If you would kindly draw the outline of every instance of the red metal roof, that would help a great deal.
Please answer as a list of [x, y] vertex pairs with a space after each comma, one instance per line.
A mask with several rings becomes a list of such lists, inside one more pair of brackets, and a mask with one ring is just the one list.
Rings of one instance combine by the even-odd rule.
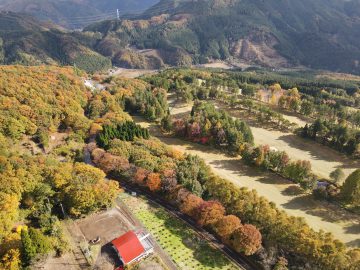
[[145, 251], [137, 236], [133, 231], [129, 231], [120, 237], [112, 241], [113, 246], [116, 248], [124, 263], [125, 264], [129, 263], [130, 262], [139, 256]]

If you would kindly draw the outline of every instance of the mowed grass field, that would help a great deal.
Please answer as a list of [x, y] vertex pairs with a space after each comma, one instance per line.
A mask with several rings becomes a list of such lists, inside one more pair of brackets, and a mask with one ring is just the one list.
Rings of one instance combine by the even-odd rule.
[[200, 270], [221, 269], [226, 270], [235, 269], [239, 269], [236, 265], [231, 262], [222, 252], [210, 246], [207, 242], [203, 240], [185, 223], [169, 214], [163, 209], [152, 204], [142, 198], [125, 195], [121, 198], [127, 206], [152, 235], [161, 247], [172, 259], [179, 268], [180, 269], [193, 269]]

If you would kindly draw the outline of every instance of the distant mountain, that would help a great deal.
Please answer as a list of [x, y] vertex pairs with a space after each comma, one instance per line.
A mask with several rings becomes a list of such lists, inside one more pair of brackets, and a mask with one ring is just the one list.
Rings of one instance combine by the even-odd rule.
[[[53, 61], [57, 63], [76, 64], [89, 70], [96, 68], [103, 68], [110, 65], [110, 61], [115, 65], [134, 68], [160, 68], [166, 66], [184, 66], [218, 60], [225, 60], [269, 67], [283, 67], [304, 66], [316, 69], [323, 69], [360, 74], [360, 0], [195, 0], [162, 0], [141, 14], [120, 20], [106, 20], [89, 25], [81, 31], [65, 32], [47, 24], [37, 22], [29, 17], [8, 13], [0, 14], [3, 22], [0, 21], [0, 49], [0, 60], [4, 63], [49, 63]], [[110, 1], [78, 0], [72, 2], [82, 6], [93, 1], [92, 7], [99, 9], [111, 8]], [[72, 14], [64, 9], [74, 10], [67, 0], [60, 1], [51, 0], [43, 2], [64, 5], [63, 14]], [[137, 1], [130, 1], [133, 7]]]
[[83, 34], [80, 32], [65, 32], [52, 24], [48, 23], [42, 23], [27, 15], [8, 12], [0, 12], [0, 64], [12, 64], [35, 65], [44, 64], [61, 65], [59, 64], [71, 65], [75, 64], [79, 67], [88, 71], [100, 70], [111, 67], [111, 60], [92, 50], [89, 45], [94, 38], [93, 36]]
[[91, 23], [105, 19], [116, 18], [116, 9], [119, 9], [120, 14], [137, 14], [142, 12], [159, 1], [160, 0], [0, 0], [0, 10], [26, 13], [34, 16], [42, 20], [50, 20], [65, 27], [72, 28], [80, 28]]
[[117, 22], [113, 21], [102, 22], [87, 27], [84, 31], [101, 32], [103, 37], [96, 47], [99, 52], [111, 57], [115, 57], [115, 63], [133, 65], [142, 62], [148, 65], [157, 65], [163, 63], [173, 65], [182, 65], [205, 62], [214, 59], [227, 59], [238, 60], [271, 67], [282, 67], [298, 65], [304, 65], [308, 67], [360, 73], [360, 0], [355, 0], [240, 0], [163, 0], [150, 8], [135, 20]]

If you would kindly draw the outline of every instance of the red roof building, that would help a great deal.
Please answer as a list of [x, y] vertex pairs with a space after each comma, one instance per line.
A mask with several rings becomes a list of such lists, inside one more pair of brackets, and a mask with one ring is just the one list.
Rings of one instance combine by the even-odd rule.
[[149, 254], [153, 252], [153, 247], [149, 239], [149, 234], [145, 234], [142, 232], [138, 232], [130, 231], [116, 239], [111, 242], [114, 248], [117, 252], [120, 258], [124, 265], [129, 264], [135, 261], [138, 261]]

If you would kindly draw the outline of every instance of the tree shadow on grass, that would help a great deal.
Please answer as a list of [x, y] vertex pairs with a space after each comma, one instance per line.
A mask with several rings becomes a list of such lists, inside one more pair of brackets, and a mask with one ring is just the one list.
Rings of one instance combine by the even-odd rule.
[[160, 211], [155, 211], [155, 215], [160, 219], [164, 221], [164, 225], [168, 231], [172, 234], [180, 238], [183, 244], [188, 248], [193, 251], [193, 256], [202, 266], [220, 268], [225, 266], [229, 264], [230, 262], [221, 257], [221, 253], [219, 250], [215, 249], [209, 245], [206, 241], [194, 233], [186, 224], [179, 220], [173, 217], [169, 217], [168, 214], [163, 212], [163, 210], [158, 210]]
[[346, 243], [348, 247], [358, 248], [360, 245], [360, 239], [357, 239]]
[[352, 159], [341, 153], [329, 147], [316, 142], [309, 139], [303, 138], [293, 134], [285, 135], [278, 138], [287, 143], [291, 147], [301, 150], [305, 152], [309, 152], [312, 157], [317, 160], [321, 160], [329, 162], [337, 162], [342, 164], [340, 167], [344, 169], [348, 168], [351, 169], [351, 168], [355, 169], [360, 167], [360, 161]]
[[346, 232], [349, 233], [354, 234], [358, 234], [360, 238], [360, 223], [356, 223], [358, 224], [353, 224], [347, 227], [346, 228]]
[[245, 164], [245, 162], [240, 159], [225, 159], [223, 160], [217, 160], [210, 163], [212, 165], [217, 168], [221, 169], [225, 169], [234, 172], [236, 176], [243, 177], [247, 176], [248, 177], [253, 177], [255, 182], [256, 181], [266, 184], [288, 185], [293, 183], [279, 176], [274, 173], [271, 173], [267, 171], [262, 170], [259, 168], [249, 166]]
[[319, 217], [325, 221], [334, 223], [335, 222], [348, 221], [352, 221], [356, 219], [356, 216], [350, 213], [349, 212], [327, 202], [316, 201], [311, 194], [308, 194], [295, 197], [288, 202], [282, 205], [284, 208], [289, 209], [301, 210], [310, 215]]
[[284, 190], [281, 193], [286, 196], [298, 196], [304, 194], [304, 190], [300, 187], [299, 186], [294, 184], [294, 185], [288, 187]]

